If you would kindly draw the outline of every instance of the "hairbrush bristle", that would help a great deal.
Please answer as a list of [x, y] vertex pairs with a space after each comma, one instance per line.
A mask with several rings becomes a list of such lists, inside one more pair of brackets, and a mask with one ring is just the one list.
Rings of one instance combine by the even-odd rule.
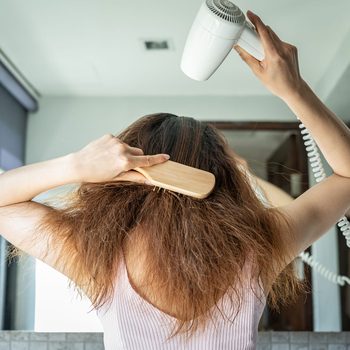
[[174, 192], [172, 191], [171, 191], [162, 187], [158, 186], [155, 186], [154, 184], [153, 191], [157, 191], [158, 194], [161, 190], [163, 193], [169, 192], [170, 193]]

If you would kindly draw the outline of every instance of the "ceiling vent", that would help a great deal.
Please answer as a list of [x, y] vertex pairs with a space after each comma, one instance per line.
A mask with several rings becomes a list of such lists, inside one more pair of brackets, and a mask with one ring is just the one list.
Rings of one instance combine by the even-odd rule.
[[173, 46], [172, 41], [171, 39], [140, 39], [142, 44], [143, 49], [147, 51], [162, 51], [173, 50]]

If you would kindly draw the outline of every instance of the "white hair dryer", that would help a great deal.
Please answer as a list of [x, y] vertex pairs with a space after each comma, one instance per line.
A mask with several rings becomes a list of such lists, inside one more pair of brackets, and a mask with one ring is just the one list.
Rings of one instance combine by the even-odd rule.
[[207, 80], [217, 69], [232, 49], [234, 45], [238, 45], [260, 61], [264, 59], [264, 51], [258, 34], [253, 25], [247, 21], [244, 14], [238, 7], [228, 0], [206, 0], [201, 6], [188, 35], [184, 49], [181, 62], [181, 69], [186, 75], [195, 80], [202, 81]]

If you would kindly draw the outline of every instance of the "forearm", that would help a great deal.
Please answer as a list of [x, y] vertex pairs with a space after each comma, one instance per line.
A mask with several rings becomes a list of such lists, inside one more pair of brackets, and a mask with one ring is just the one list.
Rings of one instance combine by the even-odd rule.
[[288, 204], [294, 200], [294, 198], [286, 192], [281, 189], [275, 185], [256, 176], [254, 176], [255, 179], [260, 188], [262, 189], [264, 194], [266, 198], [272, 206], [277, 207], [283, 206]]
[[240, 168], [244, 169], [244, 171], [248, 173], [251, 179], [254, 184], [253, 187], [258, 186], [262, 191], [264, 195], [267, 200], [273, 207], [277, 207], [287, 205], [295, 199], [286, 192], [281, 189], [277, 186], [255, 175], [250, 169], [246, 160], [236, 154], [234, 156], [238, 163]]
[[27, 165], [10, 170], [0, 175], [0, 207], [22, 202], [29, 201], [41, 193], [59, 186], [80, 181], [75, 165], [74, 157], [73, 153], [60, 157], [40, 162]]
[[343, 121], [327, 108], [311, 89], [306, 82], [303, 81], [302, 86], [295, 94], [290, 96], [284, 100], [289, 107], [302, 122], [308, 130], [322, 153], [333, 170], [333, 172], [346, 177], [350, 177], [350, 131]]

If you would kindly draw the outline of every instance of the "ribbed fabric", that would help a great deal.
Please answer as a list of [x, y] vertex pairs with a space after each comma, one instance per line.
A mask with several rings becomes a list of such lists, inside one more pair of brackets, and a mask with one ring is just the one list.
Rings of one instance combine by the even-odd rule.
[[[200, 330], [186, 343], [182, 335], [178, 335], [166, 342], [166, 338], [170, 335], [175, 318], [161, 311], [141, 297], [133, 288], [129, 281], [128, 274], [124, 259], [121, 259], [117, 275], [116, 286], [111, 304], [107, 303], [96, 311], [97, 315], [101, 322], [104, 330], [104, 342], [105, 350], [155, 350], [159, 349], [176, 350], [186, 349], [193, 350], [212, 350], [216, 349], [251, 350], [256, 348], [259, 321], [266, 303], [266, 299], [257, 282], [253, 285], [256, 296], [247, 282], [243, 287], [243, 297], [241, 309], [233, 323], [226, 318], [232, 320], [235, 314], [235, 309], [226, 293], [218, 303], [220, 310], [228, 317], [223, 317], [218, 309], [214, 310], [215, 325], [210, 319], [204, 331]], [[242, 276], [250, 277], [250, 262], [243, 267]], [[266, 201], [258, 186], [253, 186], [259, 198]]]
[[[215, 309], [214, 314], [215, 324], [209, 319], [205, 331], [199, 331], [186, 343], [180, 334], [167, 341], [166, 340], [172, 330], [171, 326], [176, 319], [155, 307], [144, 299], [134, 290], [129, 281], [127, 270], [124, 260], [122, 258], [119, 268], [114, 297], [110, 306], [106, 304], [96, 312], [101, 321], [104, 331], [104, 340], [105, 350], [127, 349], [132, 350], [141, 349], [145, 350], [166, 349], [172, 350], [187, 349], [196, 350], [219, 349], [232, 349], [236, 350], [255, 349], [258, 329], [258, 324], [262, 314], [266, 299], [260, 288], [254, 288], [257, 295], [251, 290], [249, 284], [244, 284], [242, 307], [234, 322], [229, 322], [227, 318], [231, 320], [235, 314], [234, 309], [227, 294], [222, 297], [218, 304], [222, 312], [228, 317], [223, 318], [219, 310]], [[248, 276], [250, 270], [248, 264], [244, 268], [243, 275]]]

